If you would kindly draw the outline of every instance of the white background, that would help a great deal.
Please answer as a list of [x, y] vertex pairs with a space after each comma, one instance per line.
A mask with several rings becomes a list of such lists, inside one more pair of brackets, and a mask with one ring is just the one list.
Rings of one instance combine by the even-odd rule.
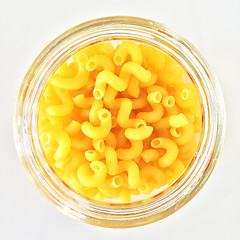
[[[120, 0], [116, 1], [98, 0], [58, 0], [52, 1], [40, 0], [36, 1], [28, 0], [22, 0], [10, 1], [0, 0], [0, 127], [0, 152], [1, 156], [0, 175], [0, 239], [22, 239], [27, 240], [64, 239], [137, 239], [239, 239], [240, 216], [240, 159], [239, 155], [240, 147], [240, 59], [240, 1], [206, 0], [137, 0]], [[187, 205], [177, 212], [164, 220], [142, 227], [130, 229], [106, 229], [85, 224], [69, 218], [57, 210], [46, 200], [40, 194], [34, 187], [26, 175], [21, 165], [16, 152], [12, 133], [14, 108], [19, 87], [30, 65], [45, 46], [64, 31], [82, 22], [95, 18], [116, 15], [131, 15], [150, 19], [167, 24], [190, 40], [205, 56], [216, 73], [221, 84], [226, 103], [227, 119], [227, 130], [223, 152], [214, 171], [206, 185]]]

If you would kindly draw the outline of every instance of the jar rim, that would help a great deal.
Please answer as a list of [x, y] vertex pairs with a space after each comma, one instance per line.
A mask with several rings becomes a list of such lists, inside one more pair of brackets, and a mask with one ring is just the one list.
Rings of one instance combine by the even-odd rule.
[[[41, 193], [50, 201], [63, 212], [76, 218], [95, 225], [109, 227], [132, 227], [142, 225], [156, 221], [165, 217], [173, 213], [179, 209], [195, 196], [205, 183], [209, 177], [215, 165], [221, 149], [225, 132], [225, 110], [223, 97], [218, 81], [204, 58], [189, 41], [163, 24], [141, 18], [121, 16], [116, 17], [109, 17], [92, 20], [81, 24], [68, 30], [53, 41], [42, 51], [33, 63], [25, 77], [20, 89], [17, 104], [15, 116], [15, 137], [17, 149], [25, 169], [28, 174]], [[206, 93], [210, 99], [205, 99], [206, 116], [205, 127], [206, 135], [204, 136], [201, 155], [197, 156], [199, 161], [197, 166], [191, 165], [193, 175], [189, 176], [186, 173], [175, 185], [174, 191], [170, 189], [164, 196], [166, 201], [165, 205], [160, 195], [149, 201], [140, 205], [115, 205], [109, 206], [101, 205], [83, 198], [81, 199], [69, 189], [57, 180], [47, 167], [41, 160], [41, 149], [39, 144], [35, 143], [39, 140], [32, 136], [32, 129], [36, 129], [36, 121], [33, 121], [33, 110], [29, 116], [29, 108], [35, 109], [36, 113], [39, 95], [44, 86], [44, 80], [49, 72], [50, 72], [75, 48], [93, 41], [99, 41], [108, 35], [109, 39], [116, 37], [117, 33], [120, 38], [127, 38], [126, 35], [150, 42], [153, 44], [160, 46], [160, 39], [162, 45], [169, 54], [178, 54], [177, 60], [182, 64], [185, 63], [192, 75], [199, 78], [197, 84], [200, 89], [201, 95]], [[40, 171], [43, 167], [44, 171]], [[81, 41], [78, 39], [82, 37]], [[41, 81], [38, 80], [42, 77]]]

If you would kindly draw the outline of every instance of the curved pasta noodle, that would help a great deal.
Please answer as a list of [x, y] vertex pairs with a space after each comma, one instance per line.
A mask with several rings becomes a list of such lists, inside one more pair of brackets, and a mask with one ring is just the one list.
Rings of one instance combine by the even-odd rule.
[[143, 142], [138, 140], [130, 140], [130, 141], [132, 145], [130, 148], [126, 149], [120, 149], [122, 148], [117, 149], [117, 157], [122, 160], [127, 160], [137, 158], [141, 153], [143, 149]]
[[130, 160], [122, 160], [124, 161], [119, 161], [118, 167], [118, 171], [119, 173], [127, 171], [128, 173], [128, 183], [130, 188], [137, 188], [139, 184], [140, 180], [139, 173], [139, 169], [137, 165], [134, 161]]
[[166, 152], [163, 156], [158, 159], [158, 165], [163, 168], [165, 168], [171, 165], [176, 159], [178, 155], [178, 151], [179, 152], [177, 144], [172, 140], [167, 138], [156, 138], [152, 140], [151, 145], [154, 148], [162, 148], [166, 150]]
[[72, 120], [64, 129], [66, 133], [70, 136], [75, 135], [81, 131], [81, 124], [78, 122], [74, 120]]
[[141, 153], [141, 155], [142, 159], [146, 162], [148, 163], [153, 161], [157, 161], [162, 155], [160, 151], [156, 149], [147, 149], [145, 150]]
[[80, 94], [78, 95], [74, 98], [73, 99], [74, 104], [79, 107], [84, 108], [88, 108], [92, 106], [94, 99], [93, 97], [85, 97], [84, 94]]
[[141, 48], [143, 55], [143, 56], [147, 63], [147, 65], [156, 68], [154, 69], [158, 71], [161, 70], [165, 65], [165, 55], [163, 53], [156, 49], [147, 45], [143, 44], [139, 44], [140, 49]]
[[118, 161], [116, 152], [114, 148], [107, 146], [106, 146], [105, 150], [105, 154], [106, 162], [107, 172], [111, 175], [116, 175], [118, 171]]
[[111, 113], [106, 109], [101, 109], [98, 113], [98, 117], [101, 123], [100, 126], [94, 127], [90, 122], [86, 122], [82, 123], [81, 129], [84, 134], [90, 138], [95, 139], [104, 138], [108, 135], [110, 131], [112, 126]]
[[71, 144], [72, 148], [73, 148], [80, 151], [85, 151], [91, 148], [92, 144], [92, 142], [91, 138], [88, 137], [81, 133], [77, 138], [76, 136], [71, 138]]
[[122, 91], [126, 90], [128, 83], [128, 82], [120, 78], [113, 73], [109, 71], [104, 71], [106, 70], [102, 71], [97, 75], [95, 87], [93, 91], [93, 96], [94, 94], [95, 99], [100, 99], [104, 97], [106, 89], [106, 84], [110, 85], [112, 87], [116, 90], [118, 91]]
[[126, 138], [130, 139], [131, 140], [142, 140], [147, 138], [152, 134], [153, 128], [150, 126], [143, 126], [139, 128], [128, 128], [125, 130], [125, 134]]
[[197, 98], [196, 94], [192, 85], [187, 83], [183, 83], [179, 88], [177, 88], [175, 95], [177, 105], [184, 109], [188, 109], [192, 108], [197, 105]]
[[142, 54], [141, 50], [137, 44], [133, 42], [125, 41], [123, 43], [118, 46], [114, 55], [114, 62], [116, 65], [120, 65], [124, 63], [125, 62], [128, 55], [130, 55], [133, 62], [135, 62], [140, 65], [142, 64]]
[[179, 85], [183, 84], [183, 73], [184, 73], [180, 66], [171, 59], [170, 58], [166, 58], [166, 64], [165, 68], [160, 71], [159, 71], [158, 75], [160, 82], [162, 82], [171, 85], [175, 86], [179, 86]]
[[153, 188], [158, 188], [163, 187], [166, 183], [165, 175], [164, 174], [159, 168], [152, 166], [144, 166], [140, 171], [140, 180], [141, 184], [144, 183], [148, 184], [149, 185], [153, 185]]
[[57, 90], [56, 91], [57, 95], [58, 95], [62, 102], [62, 104], [54, 105], [47, 106], [47, 114], [51, 115], [52, 116], [62, 116], [70, 114], [73, 109], [73, 102], [71, 97], [67, 90], [59, 89]]
[[[122, 103], [122, 100], [125, 98], [116, 98], [117, 93], [118, 93], [115, 89], [110, 86], [108, 86], [106, 90], [105, 95], [103, 99], [104, 103], [107, 108], [114, 109], [119, 109]], [[132, 103], [132, 109], [138, 109], [142, 108], [147, 105], [147, 100], [144, 92], [140, 92], [139, 94], [139, 98], [135, 99], [131, 99]]]
[[162, 104], [160, 103], [162, 96], [160, 92], [151, 92], [150, 94], [149, 92], [147, 99], [153, 110], [149, 112], [141, 112], [137, 114], [137, 117], [142, 119], [148, 123], [153, 123], [159, 121], [162, 117], [164, 113], [164, 110]]
[[79, 166], [78, 170], [77, 171], [77, 176], [81, 184], [87, 187], [96, 187], [104, 181], [107, 175], [107, 171], [106, 167], [104, 163], [100, 161], [94, 161], [89, 164], [90, 163], [85, 163]]
[[85, 158], [89, 161], [91, 162], [96, 161], [102, 160], [105, 156], [104, 153], [99, 152], [95, 150], [88, 150], [86, 151], [85, 152]]
[[135, 97], [133, 98], [138, 98], [139, 96], [140, 91], [139, 86], [139, 80], [134, 76], [132, 76], [129, 81], [128, 85], [127, 90], [130, 96]]
[[119, 77], [124, 80], [128, 83], [130, 78], [132, 75], [136, 77], [140, 82], [144, 82], [145, 83], [150, 81], [151, 79], [151, 73], [150, 71], [145, 69], [140, 65], [138, 63], [132, 62], [128, 62], [124, 64], [120, 71]]
[[179, 137], [172, 137], [177, 144], [179, 145], [183, 145], [190, 142], [195, 136], [195, 131], [194, 126], [191, 122], [187, 122], [189, 123], [185, 126], [180, 128], [181, 133]]
[[63, 62], [58, 68], [56, 71], [56, 75], [57, 74], [62, 77], [71, 78], [69, 77], [74, 77], [75, 73], [76, 74], [78, 70], [78, 64], [75, 62], [71, 62], [69, 65], [67, 62]]
[[86, 187], [82, 184], [80, 182], [77, 176], [77, 173], [72, 173], [69, 178], [63, 179], [70, 183], [73, 188], [82, 194], [86, 195], [90, 197], [94, 197], [97, 193], [97, 188], [92, 188]]
[[87, 62], [86, 64], [86, 68], [88, 71], [92, 71], [100, 69], [100, 70], [104, 70], [109, 71], [114, 73], [115, 71], [115, 67], [113, 62], [111, 58], [107, 56], [103, 55], [95, 55], [91, 57], [90, 57]]
[[132, 119], [129, 118], [129, 117], [132, 110], [132, 104], [131, 100], [126, 98], [122, 100], [117, 117], [117, 122], [120, 127], [125, 128], [132, 127], [136, 127], [137, 124], [141, 122], [146, 122], [141, 119], [136, 119], [138, 118]]
[[88, 82], [89, 74], [85, 67], [86, 63], [87, 57], [81, 53], [76, 53], [73, 57], [76, 63], [77, 65], [78, 63], [78, 69], [75, 75], [70, 77], [62, 76], [58, 74], [51, 76], [50, 80], [51, 84], [52, 84], [57, 87], [66, 89], [71, 90], [76, 90], [82, 88]]
[[188, 124], [188, 120], [185, 116], [185, 115], [181, 113], [177, 115], [173, 115], [169, 117], [169, 125], [172, 127], [177, 128], [185, 126]]
[[141, 82], [139, 85], [140, 88], [143, 88], [148, 87], [153, 85], [157, 82], [158, 76], [154, 71], [151, 71], [151, 79], [147, 82]]
[[78, 167], [82, 164], [86, 162], [86, 161], [85, 157], [83, 153], [73, 149], [71, 149], [69, 153], [69, 157], [67, 162], [66, 163], [64, 167], [64, 172], [66, 175], [70, 175], [72, 173], [77, 170]]
[[47, 133], [51, 136], [57, 141], [58, 145], [58, 147], [55, 153], [54, 154], [54, 159], [57, 161], [66, 158], [68, 156], [71, 146], [71, 140], [69, 136], [66, 132], [62, 131], [59, 131], [59, 129], [51, 129], [53, 130], [49, 130]]
[[93, 139], [92, 143], [94, 148], [99, 152], [101, 153], [104, 152], [105, 148], [105, 143], [103, 139]]
[[91, 109], [90, 108], [89, 118], [90, 124], [91, 122], [94, 126], [98, 126], [100, 123], [100, 119], [99, 121], [98, 115], [99, 109], [100, 111], [103, 107], [103, 102], [100, 98], [100, 100], [95, 99], [93, 102]]
[[172, 185], [182, 174], [184, 172], [185, 168], [184, 164], [179, 160], [176, 160], [172, 165], [167, 168], [164, 174], [165, 174], [166, 178], [166, 182], [168, 186]]

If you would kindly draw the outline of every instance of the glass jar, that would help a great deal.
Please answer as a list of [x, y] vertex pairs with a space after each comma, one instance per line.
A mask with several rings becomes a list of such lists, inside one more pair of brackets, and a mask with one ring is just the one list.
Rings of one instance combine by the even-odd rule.
[[[223, 141], [225, 130], [225, 113], [223, 97], [217, 80], [202, 55], [184, 38], [164, 25], [144, 19], [131, 17], [109, 17], [90, 21], [79, 25], [69, 30], [50, 43], [40, 54], [29, 69], [21, 86], [17, 103], [15, 121], [15, 136], [17, 148], [25, 170], [37, 188], [50, 202], [64, 213], [83, 221], [97, 226], [122, 228], [144, 225], [164, 218], [178, 210], [194, 197], [208, 179], [216, 163]], [[126, 204], [101, 203], [96, 200], [81, 196], [72, 190], [54, 174], [47, 164], [40, 146], [37, 130], [37, 122], [39, 102], [40, 97], [49, 76], [63, 60], [78, 49], [97, 42], [115, 39], [129, 39], [142, 42], [159, 48], [166, 54], [170, 56], [181, 66], [192, 81], [198, 93], [203, 114], [202, 125], [197, 152], [193, 160], [184, 173], [168, 190], [147, 199]]]

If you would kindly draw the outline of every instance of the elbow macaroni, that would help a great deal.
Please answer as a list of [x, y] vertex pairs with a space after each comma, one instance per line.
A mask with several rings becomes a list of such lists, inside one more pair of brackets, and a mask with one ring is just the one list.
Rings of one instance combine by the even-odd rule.
[[39, 139], [47, 161], [53, 170], [58, 175], [71, 187], [79, 193], [98, 200], [117, 198], [121, 202], [131, 202], [131, 195], [151, 194], [154, 189], [161, 189], [174, 183], [182, 174], [196, 153], [197, 149], [196, 133], [201, 130], [201, 124], [202, 114], [197, 95], [192, 84], [184, 82], [183, 71], [172, 59], [153, 47], [131, 41], [122, 41], [115, 49], [110, 42], [102, 42], [82, 49], [73, 54], [68, 60], [63, 62], [50, 77], [40, 101], [38, 123]]

